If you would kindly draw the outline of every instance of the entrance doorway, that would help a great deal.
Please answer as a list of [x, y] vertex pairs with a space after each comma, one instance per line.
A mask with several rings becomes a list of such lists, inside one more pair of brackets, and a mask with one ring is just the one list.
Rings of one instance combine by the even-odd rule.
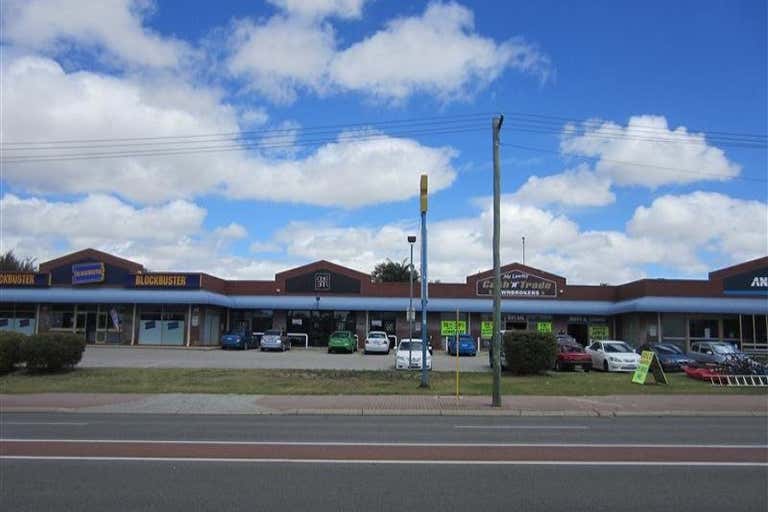
[[96, 343], [96, 337], [97, 315], [96, 311], [78, 311], [76, 318], [76, 332], [84, 336], [86, 343], [91, 344]]
[[567, 334], [571, 336], [581, 345], [586, 346], [589, 342], [589, 332], [587, 324], [579, 324], [569, 323], [567, 326]]
[[506, 329], [507, 330], [526, 331], [528, 326], [527, 322], [525, 321], [515, 321], [513, 322], [506, 322], [505, 330]]

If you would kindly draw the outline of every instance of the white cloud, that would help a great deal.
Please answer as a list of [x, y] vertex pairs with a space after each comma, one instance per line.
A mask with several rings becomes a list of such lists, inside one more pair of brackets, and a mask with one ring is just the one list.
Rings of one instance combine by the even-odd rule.
[[[223, 151], [147, 157], [135, 156], [116, 158], [3, 164], [4, 179], [33, 193], [113, 193], [139, 203], [155, 203], [210, 194], [247, 199], [352, 207], [406, 199], [417, 195], [418, 175], [423, 172], [430, 174], [432, 191], [450, 186], [456, 175], [451, 163], [457, 152], [448, 147], [432, 148], [410, 139], [393, 138], [370, 132], [368, 140], [349, 140], [349, 134], [342, 134], [337, 142], [324, 145], [300, 158], [267, 152]], [[22, 57], [5, 62], [0, 77], [2, 118], [0, 126], [3, 142], [102, 139], [107, 133], [112, 138], [159, 137], [219, 133], [238, 133], [238, 115], [235, 109], [223, 103], [215, 90], [194, 88], [170, 77], [165, 79], [117, 78], [86, 72], [67, 73], [55, 62], [46, 58]], [[169, 148], [183, 152], [195, 147], [232, 146], [232, 141], [168, 145], [166, 138], [165, 145], [157, 145], [158, 140], [133, 142], [119, 149], [109, 145], [100, 152], [131, 151], [149, 151]], [[36, 151], [36, 155], [82, 154], [93, 151], [94, 143], [84, 149]], [[15, 151], [6, 148], [3, 157], [7, 160], [16, 156], [33, 154], [31, 150]]]
[[366, 0], [266, 0], [270, 3], [288, 13], [307, 18], [324, 18], [330, 16], [338, 16], [339, 18], [354, 19], [360, 18], [363, 6]]
[[69, 42], [105, 50], [125, 63], [156, 67], [175, 67], [188, 49], [182, 42], [160, 36], [143, 26], [143, 18], [154, 8], [154, 3], [148, 0], [6, 0], [2, 8], [3, 41], [34, 50], [66, 51]]
[[217, 228], [213, 231], [216, 235], [224, 239], [242, 239], [248, 236], [247, 230], [241, 225], [233, 222], [229, 224], [229, 225]]
[[[416, 93], [434, 94], [443, 102], [465, 99], [477, 93], [507, 70], [512, 69], [547, 80], [553, 71], [549, 58], [534, 46], [519, 38], [498, 42], [480, 35], [475, 31], [473, 11], [456, 3], [429, 3], [422, 15], [392, 19], [386, 26], [369, 37], [342, 49], [338, 48], [333, 26], [321, 19], [328, 13], [359, 13], [360, 2], [284, 2], [280, 5], [291, 4], [287, 14], [278, 14], [264, 21], [240, 20], [235, 23], [235, 34], [230, 43], [229, 72], [248, 80], [248, 86], [278, 103], [292, 103], [300, 90], [312, 91], [321, 95], [340, 90], [359, 92], [385, 101], [402, 101]], [[296, 15], [299, 11], [316, 16]], [[341, 9], [348, 4], [355, 9]]]
[[[687, 196], [667, 196], [656, 201], [650, 206], [637, 209], [625, 232], [613, 230], [584, 230], [570, 218], [535, 207], [516, 203], [508, 196], [502, 205], [501, 218], [502, 245], [501, 254], [503, 264], [521, 260], [521, 237], [526, 236], [526, 264], [565, 276], [571, 284], [622, 283], [645, 277], [647, 266], [654, 265], [676, 269], [684, 276], [701, 275], [712, 268], [702, 260], [702, 253], [715, 253], [718, 261], [738, 262], [764, 255], [768, 252], [767, 204], [738, 200], [727, 196], [698, 192]], [[282, 246], [291, 259], [301, 261], [326, 259], [367, 272], [383, 259], [401, 260], [408, 257], [407, 234], [419, 234], [417, 225], [393, 224], [371, 227], [348, 227], [299, 223], [290, 223], [268, 243]], [[492, 268], [492, 208], [486, 201], [476, 216], [430, 222], [429, 228], [429, 278], [449, 282], [463, 282], [467, 275]], [[420, 241], [416, 243], [415, 257], [418, 266]]]
[[241, 127], [262, 126], [269, 120], [269, 115], [265, 108], [251, 108], [240, 112], [239, 115]]
[[390, 100], [402, 100], [415, 93], [421, 92], [435, 95], [446, 101], [464, 98], [485, 87], [508, 68], [536, 75], [545, 81], [551, 72], [549, 58], [519, 38], [499, 43], [475, 33], [473, 12], [457, 3], [431, 3], [421, 17], [400, 18], [390, 21], [384, 29], [340, 52], [334, 60], [330, 72], [332, 79], [343, 88], [359, 91]]
[[575, 169], [570, 169], [558, 174], [541, 177], [533, 175], [513, 194], [513, 198], [523, 203], [542, 206], [552, 204], [559, 204], [576, 207], [585, 206], [604, 206], [615, 202], [615, 196], [611, 190], [611, 183], [609, 179], [598, 175], [591, 171], [587, 165], [582, 164]]
[[237, 22], [230, 43], [232, 54], [227, 63], [227, 67], [231, 73], [247, 78], [249, 87], [261, 93], [276, 103], [290, 103], [296, 100], [297, 90], [304, 88], [320, 91], [324, 89], [324, 76], [335, 51], [335, 36], [331, 25], [313, 23], [306, 20], [278, 15], [271, 18], [262, 25], [247, 19]]
[[654, 237], [667, 242], [673, 241], [690, 246], [704, 247], [729, 256], [735, 260], [748, 260], [768, 254], [768, 205], [764, 202], [734, 198], [718, 193], [697, 191], [690, 194], [680, 196], [666, 195], [655, 199], [649, 207], [638, 207], [628, 225], [628, 231], [634, 236]]
[[595, 167], [597, 173], [611, 179], [616, 185], [639, 185], [653, 188], [668, 184], [683, 184], [706, 180], [724, 181], [739, 175], [741, 166], [729, 161], [722, 149], [707, 144], [705, 135], [700, 133], [689, 133], [685, 127], [669, 128], [666, 117], [644, 115], [631, 117], [626, 128], [612, 122], [591, 121], [580, 127], [566, 125], [560, 149], [564, 152], [600, 158]]

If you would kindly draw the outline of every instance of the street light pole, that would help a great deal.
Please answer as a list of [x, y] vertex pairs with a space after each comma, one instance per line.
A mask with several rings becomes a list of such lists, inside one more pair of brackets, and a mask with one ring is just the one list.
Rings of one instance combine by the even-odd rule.
[[427, 366], [427, 351], [429, 340], [427, 316], [428, 289], [427, 258], [427, 227], [426, 222], [428, 190], [428, 175], [421, 175], [420, 184], [421, 235], [421, 322], [422, 328], [421, 332], [422, 336], [422, 367], [420, 388], [429, 388], [429, 376]]
[[412, 357], [411, 350], [413, 334], [413, 322], [415, 318], [413, 307], [413, 245], [416, 240], [416, 236], [410, 235], [407, 238], [410, 245], [410, 254], [409, 277], [409, 307], [407, 315], [408, 316], [409, 334], [409, 365], [410, 367]]

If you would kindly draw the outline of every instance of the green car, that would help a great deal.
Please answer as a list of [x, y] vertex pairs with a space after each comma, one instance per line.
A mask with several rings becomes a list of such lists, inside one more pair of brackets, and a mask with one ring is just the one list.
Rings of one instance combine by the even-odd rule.
[[343, 350], [347, 352], [355, 352], [357, 349], [357, 344], [354, 335], [349, 331], [335, 331], [330, 336], [328, 344], [328, 353], [339, 350]]

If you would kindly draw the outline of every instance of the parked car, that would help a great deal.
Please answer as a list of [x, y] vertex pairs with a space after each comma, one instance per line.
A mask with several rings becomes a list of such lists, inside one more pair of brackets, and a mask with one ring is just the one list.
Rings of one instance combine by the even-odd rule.
[[561, 343], [578, 344], [577, 340], [572, 336], [567, 334], [560, 334], [556, 335], [556, 340], [559, 345]]
[[221, 336], [220, 343], [222, 349], [234, 348], [239, 349], [246, 350], [255, 346], [255, 341], [250, 332], [242, 330], [233, 330], [225, 333]]
[[593, 366], [591, 354], [587, 354], [582, 346], [575, 342], [566, 341], [558, 343], [555, 365], [555, 370], [560, 371], [568, 371], [579, 367], [585, 372], [589, 372]]
[[728, 357], [747, 357], [744, 353], [738, 350], [732, 345], [725, 342], [713, 341], [711, 342], [697, 342], [691, 343], [691, 348], [687, 355], [691, 359], [701, 364], [721, 364], [725, 362]]
[[291, 346], [289, 339], [283, 330], [279, 329], [271, 329], [264, 332], [260, 342], [260, 348], [262, 351], [269, 350], [279, 350], [281, 351], [290, 350]]
[[375, 352], [389, 354], [390, 351], [389, 340], [387, 333], [383, 331], [370, 331], [366, 338], [364, 346], [364, 353], [366, 354]]
[[[395, 364], [396, 369], [422, 369], [422, 351], [423, 343], [421, 339], [412, 339], [406, 338], [401, 340], [397, 347], [395, 354], [396, 363]], [[431, 371], [432, 365], [432, 355], [427, 350], [426, 359], [426, 368]]]
[[648, 343], [641, 346], [636, 350], [639, 355], [644, 351], [654, 351], [664, 371], [671, 372], [682, 371], [682, 367], [693, 364], [695, 361], [684, 353], [680, 348], [673, 344], [663, 343]]
[[640, 359], [640, 355], [635, 352], [633, 348], [623, 341], [617, 340], [602, 340], [593, 342], [586, 350], [592, 360], [592, 366], [606, 371], [633, 371], [637, 369]]
[[355, 336], [349, 331], [335, 331], [330, 335], [328, 345], [328, 353], [340, 350], [351, 353], [357, 351], [357, 341]]
[[[477, 346], [475, 341], [470, 334], [460, 334], [458, 341], [458, 352], [460, 356], [464, 355], [473, 356], [477, 356]], [[456, 345], [457, 343], [456, 336], [449, 336], [446, 349], [449, 355], [456, 355]]]

